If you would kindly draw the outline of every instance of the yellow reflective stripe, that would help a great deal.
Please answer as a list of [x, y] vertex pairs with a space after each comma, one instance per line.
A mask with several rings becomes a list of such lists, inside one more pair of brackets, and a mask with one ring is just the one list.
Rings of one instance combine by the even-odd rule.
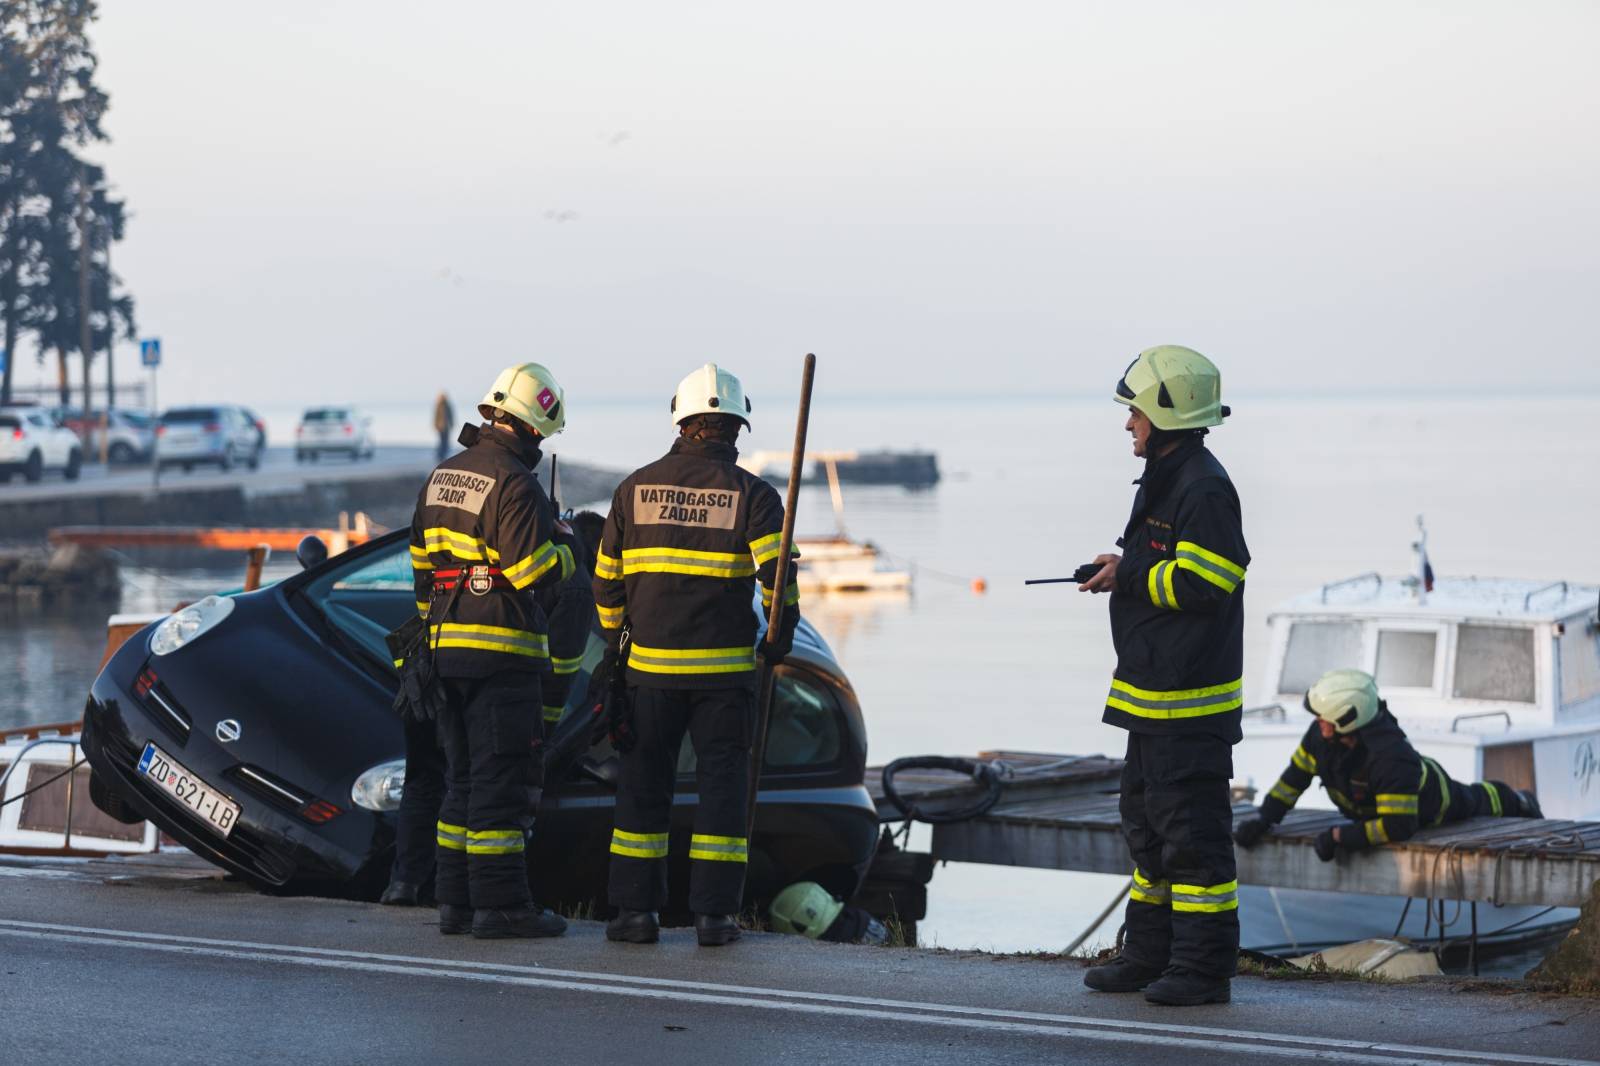
[[1303, 746], [1298, 746], [1292, 757], [1292, 762], [1294, 766], [1309, 774], [1315, 774], [1317, 767], [1316, 758], [1306, 751]]
[[630, 668], [644, 672], [664, 674], [717, 674], [752, 671], [756, 669], [754, 645], [725, 648], [693, 649], [660, 649], [633, 644], [630, 648], [628, 664]]
[[504, 575], [518, 590], [527, 588], [553, 569], [560, 566], [563, 579], [571, 576], [575, 566], [569, 549], [564, 545], [557, 545], [547, 540], [532, 553], [510, 567], [503, 570]]
[[778, 557], [781, 553], [781, 544], [782, 536], [781, 532], [771, 534], [749, 542], [750, 551], [755, 563], [758, 567], [769, 561]]
[[[784, 603], [791, 606], [798, 604], [800, 600], [798, 583], [787, 585]], [[772, 602], [772, 590], [762, 585], [762, 607], [770, 607]]]
[[436, 839], [438, 846], [451, 850], [465, 851], [467, 847], [467, 839], [468, 831], [465, 827], [450, 824], [439, 821], [436, 825]]
[[581, 666], [582, 656], [567, 658], [556, 657], [552, 660], [555, 673], [561, 675], [576, 673]]
[[616, 580], [624, 576], [621, 561], [600, 551], [597, 556], [594, 572], [595, 577], [604, 580]]
[[625, 607], [608, 607], [597, 604], [597, 613], [603, 629], [620, 629], [623, 623], [625, 612]]
[[1170, 887], [1171, 905], [1174, 912], [1216, 913], [1237, 909], [1237, 880], [1218, 885], [1205, 886], [1173, 883]]
[[469, 831], [467, 835], [466, 851], [470, 854], [509, 854], [523, 852], [525, 848], [524, 835], [521, 830], [507, 830]]
[[1451, 792], [1446, 774], [1432, 758], [1422, 757], [1423, 767], [1418, 788], [1419, 795], [1424, 792], [1431, 770], [1436, 781], [1440, 795], [1440, 809], [1430, 825], [1436, 827], [1443, 824], [1451, 803]]
[[431, 571], [435, 568], [429, 557], [426, 549], [412, 544], [409, 548], [413, 569], [423, 571]]
[[1163, 691], [1140, 689], [1114, 677], [1106, 703], [1111, 707], [1139, 717], [1158, 720], [1183, 719], [1228, 712], [1242, 707], [1242, 679], [1226, 684], [1196, 689]]
[[564, 706], [542, 705], [543, 720], [548, 723], [558, 722], [564, 713]]
[[1419, 807], [1419, 797], [1414, 794], [1377, 794], [1376, 799], [1376, 810], [1379, 815], [1417, 815]]
[[1280, 778], [1269, 792], [1269, 796], [1278, 800], [1288, 806], [1294, 806], [1303, 790], [1292, 786]]
[[1228, 559], [1193, 542], [1185, 541], [1179, 541], [1175, 550], [1181, 555], [1185, 553], [1191, 554], [1206, 562], [1210, 563], [1232, 575], [1238, 581], [1242, 581], [1246, 576], [1246, 569]]
[[1134, 884], [1130, 889], [1130, 894], [1133, 899], [1139, 902], [1159, 906], [1166, 906], [1170, 902], [1168, 881], [1153, 881], [1144, 876], [1140, 869], [1135, 867], [1133, 875]]
[[665, 858], [668, 853], [668, 834], [638, 834], [614, 828], [610, 849], [611, 853], [633, 858], [648, 859]]
[[689, 858], [709, 861], [717, 861], [746, 862], [748, 854], [748, 840], [743, 837], [720, 836], [700, 834], [691, 835]]
[[1374, 819], [1364, 823], [1363, 827], [1368, 843], [1375, 846], [1388, 843], [1390, 839], [1386, 831], [1382, 819]]
[[1496, 786], [1490, 782], [1483, 782], [1482, 785], [1489, 797], [1493, 816], [1498, 817], [1502, 815], [1502, 804]]
[[426, 618], [429, 611], [429, 601], [418, 600], [414, 602], [420, 617]]
[[467, 648], [515, 654], [533, 658], [548, 658], [547, 637], [532, 632], [504, 627], [448, 623], [430, 626], [431, 647], [437, 648]]
[[647, 573], [669, 573], [730, 579], [749, 578], [757, 572], [752, 557], [731, 553], [678, 549], [663, 546], [623, 550], [622, 564], [624, 575]]
[[470, 534], [465, 534], [443, 527], [432, 527], [424, 531], [425, 550], [429, 553], [439, 552], [447, 554], [458, 560], [480, 562], [484, 561], [499, 562], [499, 553], [489, 547], [482, 539]]

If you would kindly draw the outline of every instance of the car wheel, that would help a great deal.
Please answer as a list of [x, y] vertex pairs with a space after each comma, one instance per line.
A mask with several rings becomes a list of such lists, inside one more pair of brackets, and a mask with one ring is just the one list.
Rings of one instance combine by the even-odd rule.
[[261, 450], [257, 449], [252, 452], [250, 457], [247, 461], [247, 466], [249, 470], [254, 471], [260, 468], [261, 460]]
[[182, 468], [185, 473], [191, 473], [193, 470], [193, 463], [189, 462], [185, 462], [181, 464]]
[[24, 474], [25, 480], [31, 483], [39, 482], [43, 475], [43, 461], [41, 452], [34, 451], [29, 456], [24, 466]]
[[232, 470], [235, 462], [231, 447], [224, 451], [218, 461], [219, 470], [223, 472], [228, 472]]
[[82, 453], [74, 448], [69, 454], [68, 462], [63, 472], [65, 479], [70, 481], [77, 480], [81, 472], [82, 462]]
[[138, 824], [146, 820], [143, 815], [121, 796], [111, 792], [104, 783], [100, 776], [91, 772], [89, 780], [90, 799], [96, 808], [115, 820], [127, 824]]
[[12, 471], [8, 470], [0, 470], [0, 484], [8, 484], [12, 477]]
[[119, 441], [113, 443], [109, 450], [109, 461], [116, 464], [130, 464], [137, 458], [134, 450], [127, 442]]

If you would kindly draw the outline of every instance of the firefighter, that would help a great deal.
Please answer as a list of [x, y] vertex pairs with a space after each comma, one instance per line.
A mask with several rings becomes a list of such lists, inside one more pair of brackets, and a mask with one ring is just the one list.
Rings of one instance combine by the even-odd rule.
[[439, 717], [438, 734], [446, 764], [446, 792], [436, 825], [436, 887], [442, 933], [488, 938], [556, 936], [565, 930], [565, 921], [532, 902], [524, 860], [541, 784], [534, 743], [541, 732], [541, 688], [552, 672], [546, 615], [553, 589], [575, 572], [570, 533], [558, 527], [550, 502], [534, 476], [542, 440], [562, 430], [566, 415], [561, 387], [545, 367], [530, 362], [503, 370], [478, 408], [485, 424], [464, 427], [459, 439], [466, 448], [434, 469], [419, 497], [409, 540], [418, 609], [427, 620], [437, 668], [449, 700]]
[[1121, 825], [1134, 863], [1123, 950], [1113, 961], [1087, 971], [1085, 985], [1103, 993], [1143, 991], [1152, 1003], [1183, 1005], [1228, 1001], [1238, 948], [1237, 884], [1230, 832], [1231, 747], [1241, 739], [1243, 595], [1248, 557], [1237, 494], [1225, 470], [1204, 444], [1205, 434], [1230, 414], [1221, 403], [1220, 373], [1208, 359], [1187, 347], [1161, 346], [1139, 353], [1116, 386], [1114, 400], [1131, 408], [1125, 427], [1133, 439], [1133, 453], [1146, 461], [1130, 517], [1118, 544], [1123, 553], [1097, 556], [1100, 569], [1079, 591], [1110, 593], [1110, 620], [1117, 661], [1102, 721], [1129, 731], [1120, 791]]
[[1262, 802], [1258, 816], [1239, 823], [1233, 835], [1240, 847], [1250, 848], [1279, 823], [1316, 776], [1349, 822], [1322, 830], [1314, 844], [1319, 859], [1331, 862], [1339, 852], [1357, 852], [1410, 838], [1417, 830], [1452, 823], [1476, 816], [1538, 818], [1543, 816], [1534, 793], [1494, 781], [1466, 784], [1452, 780], [1435, 760], [1418, 754], [1379, 694], [1375, 678], [1361, 670], [1339, 669], [1324, 674], [1308, 691], [1304, 706], [1315, 718], [1293, 755], [1290, 764]]
[[[749, 425], [751, 406], [737, 377], [712, 363], [683, 378], [671, 405], [679, 436], [666, 456], [633, 473], [617, 488], [595, 564], [595, 599], [608, 650], [596, 675], [605, 677], [617, 666], [623, 626], [629, 631], [626, 670], [634, 744], [622, 755], [607, 898], [619, 911], [606, 927], [609, 940], [651, 944], [659, 937], [658, 911], [666, 904], [670, 817], [679, 751], [686, 731], [695, 751], [699, 798], [687, 851], [691, 869], [689, 902], [700, 946], [716, 946], [735, 941], [748, 854], [749, 761], [756, 707], [758, 617], [753, 605], [755, 581], [760, 580], [762, 605], [771, 606], [784, 514], [779, 495], [771, 485], [736, 465], [738, 432]], [[783, 593], [789, 606], [779, 640], [759, 644], [767, 668], [775, 667], [789, 651], [798, 614], [799, 591], [792, 579]]]

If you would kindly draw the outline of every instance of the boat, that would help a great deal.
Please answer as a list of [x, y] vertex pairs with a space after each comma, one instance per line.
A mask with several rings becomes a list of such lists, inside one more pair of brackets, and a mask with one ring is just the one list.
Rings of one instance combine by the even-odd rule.
[[157, 827], [140, 819], [130, 824], [107, 816], [92, 799], [100, 784], [94, 780], [79, 747], [81, 722], [32, 726], [0, 733], [0, 854], [96, 857], [152, 853], [160, 847]]

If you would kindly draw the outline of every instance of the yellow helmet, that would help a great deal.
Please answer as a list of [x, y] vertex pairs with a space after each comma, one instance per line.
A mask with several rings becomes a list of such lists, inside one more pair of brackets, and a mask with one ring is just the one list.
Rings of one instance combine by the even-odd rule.
[[498, 376], [477, 409], [484, 419], [493, 419], [501, 412], [521, 420], [543, 437], [551, 437], [563, 430], [566, 419], [563, 390], [549, 370], [540, 364], [530, 362], [506, 368]]
[[1348, 734], [1365, 726], [1377, 717], [1380, 707], [1380, 700], [1375, 678], [1363, 671], [1352, 669], [1336, 669], [1326, 673], [1313, 684], [1305, 699], [1305, 708], [1318, 717], [1333, 724], [1339, 735]]
[[784, 933], [804, 935], [812, 939], [818, 939], [826, 932], [844, 909], [844, 905], [816, 882], [800, 882], [784, 888], [773, 900], [768, 910], [774, 930]]
[[1220, 372], [1210, 360], [1192, 349], [1174, 345], [1164, 345], [1144, 350], [1129, 365], [1116, 387], [1114, 399], [1143, 413], [1157, 429], [1175, 431], [1196, 429], [1219, 425], [1231, 412], [1220, 403], [1221, 383]]

